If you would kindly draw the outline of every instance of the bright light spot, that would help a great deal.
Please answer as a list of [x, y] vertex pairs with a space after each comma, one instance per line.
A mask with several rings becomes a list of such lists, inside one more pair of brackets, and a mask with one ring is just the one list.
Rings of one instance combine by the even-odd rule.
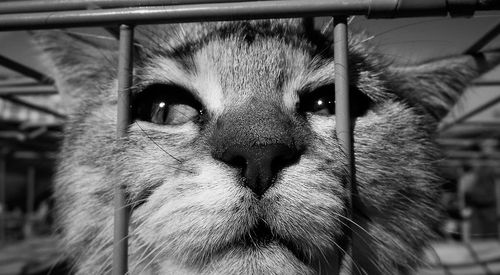
[[164, 106], [166, 105], [165, 102], [160, 102], [159, 105], [160, 108], [166, 107]]
[[318, 100], [317, 103], [319, 105], [323, 105], [323, 101], [322, 100]]

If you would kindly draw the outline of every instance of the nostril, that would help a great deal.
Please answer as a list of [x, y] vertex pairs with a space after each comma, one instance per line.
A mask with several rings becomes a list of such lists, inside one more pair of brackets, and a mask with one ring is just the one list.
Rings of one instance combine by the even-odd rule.
[[244, 168], [247, 166], [247, 162], [245, 158], [243, 156], [237, 155], [231, 155], [233, 156], [229, 156], [225, 162], [231, 166], [239, 168]]
[[284, 146], [280, 146], [278, 151], [275, 155], [271, 162], [271, 170], [273, 174], [275, 174], [287, 167], [292, 165], [297, 162], [300, 156], [300, 155], [297, 150], [293, 150], [292, 148], [282, 145]]
[[238, 148], [232, 147], [234, 148], [230, 148], [223, 153], [220, 159], [227, 164], [233, 167], [237, 168], [241, 170], [241, 174], [244, 176], [247, 170], [248, 162], [247, 158], [245, 156], [244, 152], [243, 152]]

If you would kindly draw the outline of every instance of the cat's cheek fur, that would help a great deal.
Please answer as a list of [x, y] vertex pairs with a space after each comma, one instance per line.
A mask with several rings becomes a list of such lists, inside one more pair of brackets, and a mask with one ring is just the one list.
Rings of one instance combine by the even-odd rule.
[[156, 254], [166, 258], [175, 258], [177, 262], [183, 263], [187, 266], [203, 266], [215, 255], [231, 245], [255, 223], [255, 210], [248, 201], [254, 200], [249, 192], [234, 182], [234, 176], [223, 169], [218, 169], [208, 160], [199, 160], [206, 164], [193, 168], [198, 175], [186, 177], [165, 178], [165, 182], [155, 190], [148, 201], [134, 213], [133, 224], [137, 224], [137, 236], [143, 241], [159, 248]]

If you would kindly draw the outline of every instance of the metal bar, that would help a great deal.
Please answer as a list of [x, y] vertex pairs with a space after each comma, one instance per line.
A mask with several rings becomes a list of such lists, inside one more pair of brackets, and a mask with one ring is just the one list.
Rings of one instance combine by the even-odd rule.
[[9, 86], [4, 87], [0, 86], [0, 96], [19, 95], [50, 95], [57, 94], [58, 92], [53, 85], [30, 85], [28, 86], [15, 86], [7, 87]]
[[[131, 120], [130, 115], [130, 88], [132, 84], [133, 36], [133, 27], [126, 25], [120, 25], [119, 65], [118, 72], [118, 95], [117, 118], [117, 134], [118, 142], [127, 135], [127, 131]], [[125, 187], [123, 183], [115, 183], [114, 196], [115, 215], [114, 226], [114, 240], [113, 263], [113, 275], [123, 275], [127, 273], [128, 256], [128, 229], [129, 211], [126, 205]]]
[[472, 45], [467, 49], [463, 52], [466, 54], [471, 54], [476, 53], [500, 34], [500, 23], [496, 25], [486, 33]]
[[46, 84], [52, 84], [53, 80], [49, 77], [31, 68], [17, 62], [1, 55], [0, 56], [0, 65], [5, 67], [9, 69], [36, 80], [38, 82]]
[[3, 99], [7, 100], [16, 104], [24, 106], [35, 110], [49, 114], [65, 120], [66, 116], [61, 114], [60, 113], [49, 108], [31, 103], [12, 96], [1, 96], [0, 94], [0, 98]]
[[418, 1], [408, 0], [382, 0], [378, 1], [366, 0], [317, 0], [313, 1], [297, 0], [275, 0], [273, 1], [255, 1], [165, 6], [84, 10], [11, 14], [0, 15], [0, 31], [13, 30], [73, 27], [92, 26], [105, 26], [123, 24], [142, 24], [205, 21], [215, 21], [249, 19], [268, 18], [351, 15], [364, 15], [374, 18], [385, 18], [423, 16], [446, 16], [453, 11], [455, 6], [469, 6], [472, 13], [476, 7], [476, 0], [422, 0]]
[[[132, 0], [54, 0], [49, 3], [43, 0], [20, 1], [7, 1], [0, 4], [0, 14], [41, 12], [47, 12], [76, 10], [120, 8], [131, 7], [186, 5], [192, 4], [213, 3], [250, 2], [243, 0], [144, 0], [140, 1]], [[470, 10], [483, 10], [500, 9], [500, 5], [498, 0], [421, 0], [417, 1], [413, 0], [380, 0], [376, 1], [366, 1], [367, 11], [386, 13], [386, 17], [391, 16], [393, 12], [409, 12], [426, 10], [445, 9], [452, 13], [470, 13]], [[350, 5], [352, 1], [345, 1], [335, 0], [344, 5]], [[307, 4], [306, 0], [303, 4]]]
[[238, 2], [242, 0], [143, 0], [139, 1], [135, 0], [52, 0], [50, 3], [45, 0], [34, 0], [30, 1], [9, 1], [0, 3], [0, 14], [19, 13], [29, 13], [34, 12], [55, 11], [82, 10], [90, 9], [109, 8], [145, 6], [167, 6], [185, 4], [212, 3], [217, 3]]
[[[353, 220], [352, 209], [354, 179], [355, 181], [354, 170], [354, 161], [352, 127], [349, 102], [349, 80], [348, 57], [348, 44], [347, 21], [347, 17], [334, 17], [334, 49], [335, 71], [335, 97], [336, 135], [340, 146], [345, 156], [347, 166], [349, 174], [345, 184], [345, 188], [349, 195], [347, 202], [346, 209], [348, 209], [347, 217]], [[350, 255], [353, 267], [353, 271], [356, 263], [352, 249], [350, 249]], [[352, 240], [352, 233], [348, 228], [347, 237]]]
[[205, 4], [154, 7], [124, 8], [97, 10], [50, 12], [0, 15], [0, 30], [11, 30], [27, 28], [57, 28], [73, 26], [91, 26], [116, 25], [122, 23], [135, 24], [164, 23], [198, 21], [213, 21], [256, 18], [277, 17], [294, 17], [308, 15], [316, 15], [342, 14], [346, 13], [357, 14], [362, 10], [367, 13], [369, 0], [352, 0], [352, 4], [346, 5], [339, 1], [325, 0], [317, 0], [307, 3], [301, 0], [291, 0], [289, 1], [260, 1], [227, 3]]
[[4, 150], [0, 150], [0, 206], [2, 209], [0, 213], [0, 243], [3, 243], [5, 240], [5, 226], [6, 228], [5, 219], [5, 214], [7, 209], [6, 198], [6, 163], [5, 161], [6, 155], [4, 152]]
[[497, 232], [497, 238], [500, 239], [500, 179], [497, 174], [497, 176], [494, 181], [495, 186], [495, 190], [496, 208], [496, 214]]
[[500, 96], [494, 98], [488, 102], [482, 105], [481, 105], [469, 112], [464, 114], [452, 122], [445, 124], [439, 128], [439, 132], [443, 132], [458, 124], [463, 121], [464, 121], [473, 116], [495, 105], [499, 102], [500, 102]]

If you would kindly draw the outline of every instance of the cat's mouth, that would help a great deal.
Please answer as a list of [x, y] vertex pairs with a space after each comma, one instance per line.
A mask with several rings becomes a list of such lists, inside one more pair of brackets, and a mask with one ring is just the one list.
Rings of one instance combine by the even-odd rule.
[[278, 244], [278, 245], [287, 249], [298, 259], [305, 264], [309, 265], [311, 261], [311, 257], [306, 254], [298, 245], [287, 239], [277, 234], [268, 226], [266, 222], [261, 220], [255, 225], [244, 235], [237, 241], [236, 245], [248, 249], [257, 249], [265, 247], [274, 244]]

